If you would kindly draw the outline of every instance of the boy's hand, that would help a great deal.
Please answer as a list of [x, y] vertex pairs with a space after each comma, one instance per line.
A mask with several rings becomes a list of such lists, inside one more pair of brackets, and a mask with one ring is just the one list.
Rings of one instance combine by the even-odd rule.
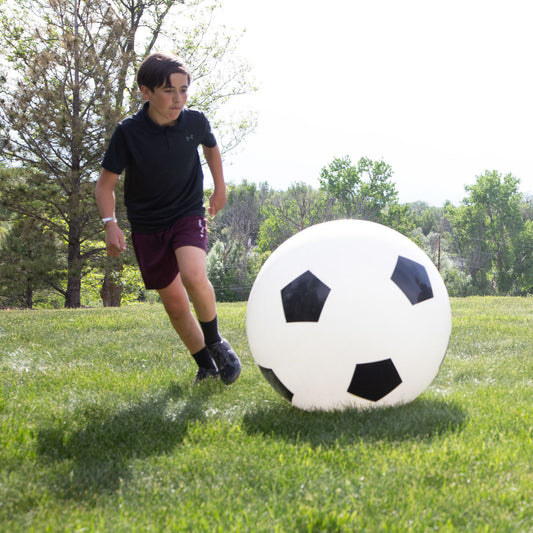
[[126, 244], [124, 235], [122, 231], [116, 222], [108, 222], [106, 225], [105, 241], [106, 245], [107, 254], [112, 257], [118, 257], [122, 252], [126, 250]]
[[210, 216], [214, 216], [226, 205], [227, 197], [225, 187], [223, 189], [219, 189], [215, 188], [215, 190], [210, 197], [209, 202], [208, 213], [209, 211]]

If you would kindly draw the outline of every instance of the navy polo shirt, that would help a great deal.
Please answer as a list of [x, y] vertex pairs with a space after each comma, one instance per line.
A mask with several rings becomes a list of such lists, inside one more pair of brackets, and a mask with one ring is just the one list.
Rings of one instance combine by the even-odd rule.
[[208, 120], [203, 113], [195, 110], [183, 109], [175, 125], [171, 126], [161, 126], [153, 122], [148, 115], [148, 101], [141, 110], [118, 124], [111, 138], [102, 163], [102, 168], [119, 175], [125, 170], [124, 199], [132, 231], [150, 233], [166, 229], [179, 219], [191, 215], [204, 215], [203, 198], [203, 174], [198, 149], [200, 144], [210, 148], [216, 146], [216, 140]]

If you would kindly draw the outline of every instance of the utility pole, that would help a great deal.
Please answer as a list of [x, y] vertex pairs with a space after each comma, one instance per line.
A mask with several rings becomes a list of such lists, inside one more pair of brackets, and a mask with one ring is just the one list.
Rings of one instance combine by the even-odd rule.
[[438, 263], [437, 267], [439, 272], [440, 272], [441, 266], [441, 236], [439, 233], [438, 240]]

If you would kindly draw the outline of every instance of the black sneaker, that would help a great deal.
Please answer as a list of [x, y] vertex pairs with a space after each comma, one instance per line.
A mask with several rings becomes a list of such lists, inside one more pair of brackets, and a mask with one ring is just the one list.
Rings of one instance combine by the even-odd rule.
[[224, 338], [221, 341], [214, 344], [209, 345], [208, 349], [219, 370], [219, 374], [223, 383], [230, 384], [237, 380], [241, 371], [241, 364], [239, 359], [229, 344]]
[[217, 379], [219, 374], [216, 368], [206, 368], [200, 367], [196, 375], [195, 382], [193, 383], [197, 384], [207, 379]]

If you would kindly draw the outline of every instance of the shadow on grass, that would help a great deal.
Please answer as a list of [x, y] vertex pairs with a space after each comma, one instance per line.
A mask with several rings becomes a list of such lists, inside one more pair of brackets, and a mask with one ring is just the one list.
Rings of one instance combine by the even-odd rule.
[[409, 404], [397, 407], [363, 410], [349, 409], [331, 412], [319, 411], [310, 412], [299, 410], [288, 404], [278, 404], [253, 410], [245, 414], [243, 421], [245, 430], [250, 434], [261, 434], [267, 436], [280, 437], [289, 441], [300, 442], [304, 441], [314, 446], [325, 446], [361, 440], [382, 441], [425, 440], [446, 433], [458, 431], [464, 424], [467, 414], [457, 405], [443, 400], [425, 399], [420, 398]]
[[[134, 459], [162, 454], [171, 450], [182, 442], [190, 424], [205, 419], [205, 401], [218, 388], [216, 383], [195, 388], [185, 397], [179, 385], [173, 385], [167, 390], [120, 411], [113, 411], [103, 406], [86, 406], [75, 418], [71, 425], [64, 422], [39, 429], [37, 436], [37, 452], [40, 457], [58, 466], [50, 469], [49, 484], [63, 498], [81, 498], [117, 490], [121, 484], [129, 479], [129, 462]], [[80, 428], [73, 431], [72, 426]]]

